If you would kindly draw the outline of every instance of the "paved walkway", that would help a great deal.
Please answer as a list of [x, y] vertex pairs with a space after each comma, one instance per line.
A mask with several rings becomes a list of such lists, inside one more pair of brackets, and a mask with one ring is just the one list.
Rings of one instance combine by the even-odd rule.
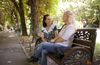
[[25, 54], [24, 53], [20, 45], [17, 40], [17, 38], [14, 33], [9, 32], [11, 33], [7, 32], [0, 32], [0, 65], [34, 65], [32, 64], [27, 63]]

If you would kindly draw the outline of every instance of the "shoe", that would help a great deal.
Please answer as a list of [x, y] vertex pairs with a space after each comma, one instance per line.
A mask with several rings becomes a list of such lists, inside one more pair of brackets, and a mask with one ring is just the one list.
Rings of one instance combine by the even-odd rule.
[[32, 56], [28, 59], [26, 60], [29, 62], [33, 62], [33, 63], [38, 61], [38, 58], [36, 58], [33, 56]]

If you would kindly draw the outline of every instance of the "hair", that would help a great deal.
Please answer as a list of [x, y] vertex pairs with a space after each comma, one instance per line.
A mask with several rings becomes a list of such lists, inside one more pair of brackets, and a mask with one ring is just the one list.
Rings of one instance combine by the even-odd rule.
[[72, 22], [76, 21], [75, 20], [75, 16], [73, 12], [71, 11], [65, 11], [65, 12], [67, 16], [71, 16], [72, 18]]
[[69, 15], [73, 15], [73, 12], [68, 10], [69, 11], [65, 11], [66, 14]]
[[46, 27], [47, 25], [45, 21], [49, 15], [50, 14], [47, 14], [43, 16], [43, 27]]

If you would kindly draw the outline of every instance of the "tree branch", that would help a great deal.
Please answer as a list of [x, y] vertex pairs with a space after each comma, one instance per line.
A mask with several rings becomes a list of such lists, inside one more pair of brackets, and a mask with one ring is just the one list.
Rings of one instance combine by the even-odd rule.
[[17, 2], [15, 1], [17, 0], [11, 0], [11, 1], [14, 5], [19, 13], [20, 9]]

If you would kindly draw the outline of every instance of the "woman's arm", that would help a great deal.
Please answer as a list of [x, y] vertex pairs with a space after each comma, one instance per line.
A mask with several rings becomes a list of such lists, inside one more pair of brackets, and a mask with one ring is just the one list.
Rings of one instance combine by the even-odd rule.
[[43, 37], [41, 37], [42, 41], [45, 42], [46, 42], [45, 38]]
[[64, 40], [62, 37], [59, 36], [55, 37], [55, 38], [51, 40], [51, 42], [55, 42], [55, 43], [59, 42], [63, 42]]
[[45, 42], [46, 42], [46, 39], [44, 37], [44, 33], [42, 31], [39, 35], [40, 38], [41, 36], [42, 41]]
[[60, 42], [64, 42], [64, 39], [63, 38], [59, 36], [60, 37], [56, 38], [57, 39], [53, 42], [57, 43]]

